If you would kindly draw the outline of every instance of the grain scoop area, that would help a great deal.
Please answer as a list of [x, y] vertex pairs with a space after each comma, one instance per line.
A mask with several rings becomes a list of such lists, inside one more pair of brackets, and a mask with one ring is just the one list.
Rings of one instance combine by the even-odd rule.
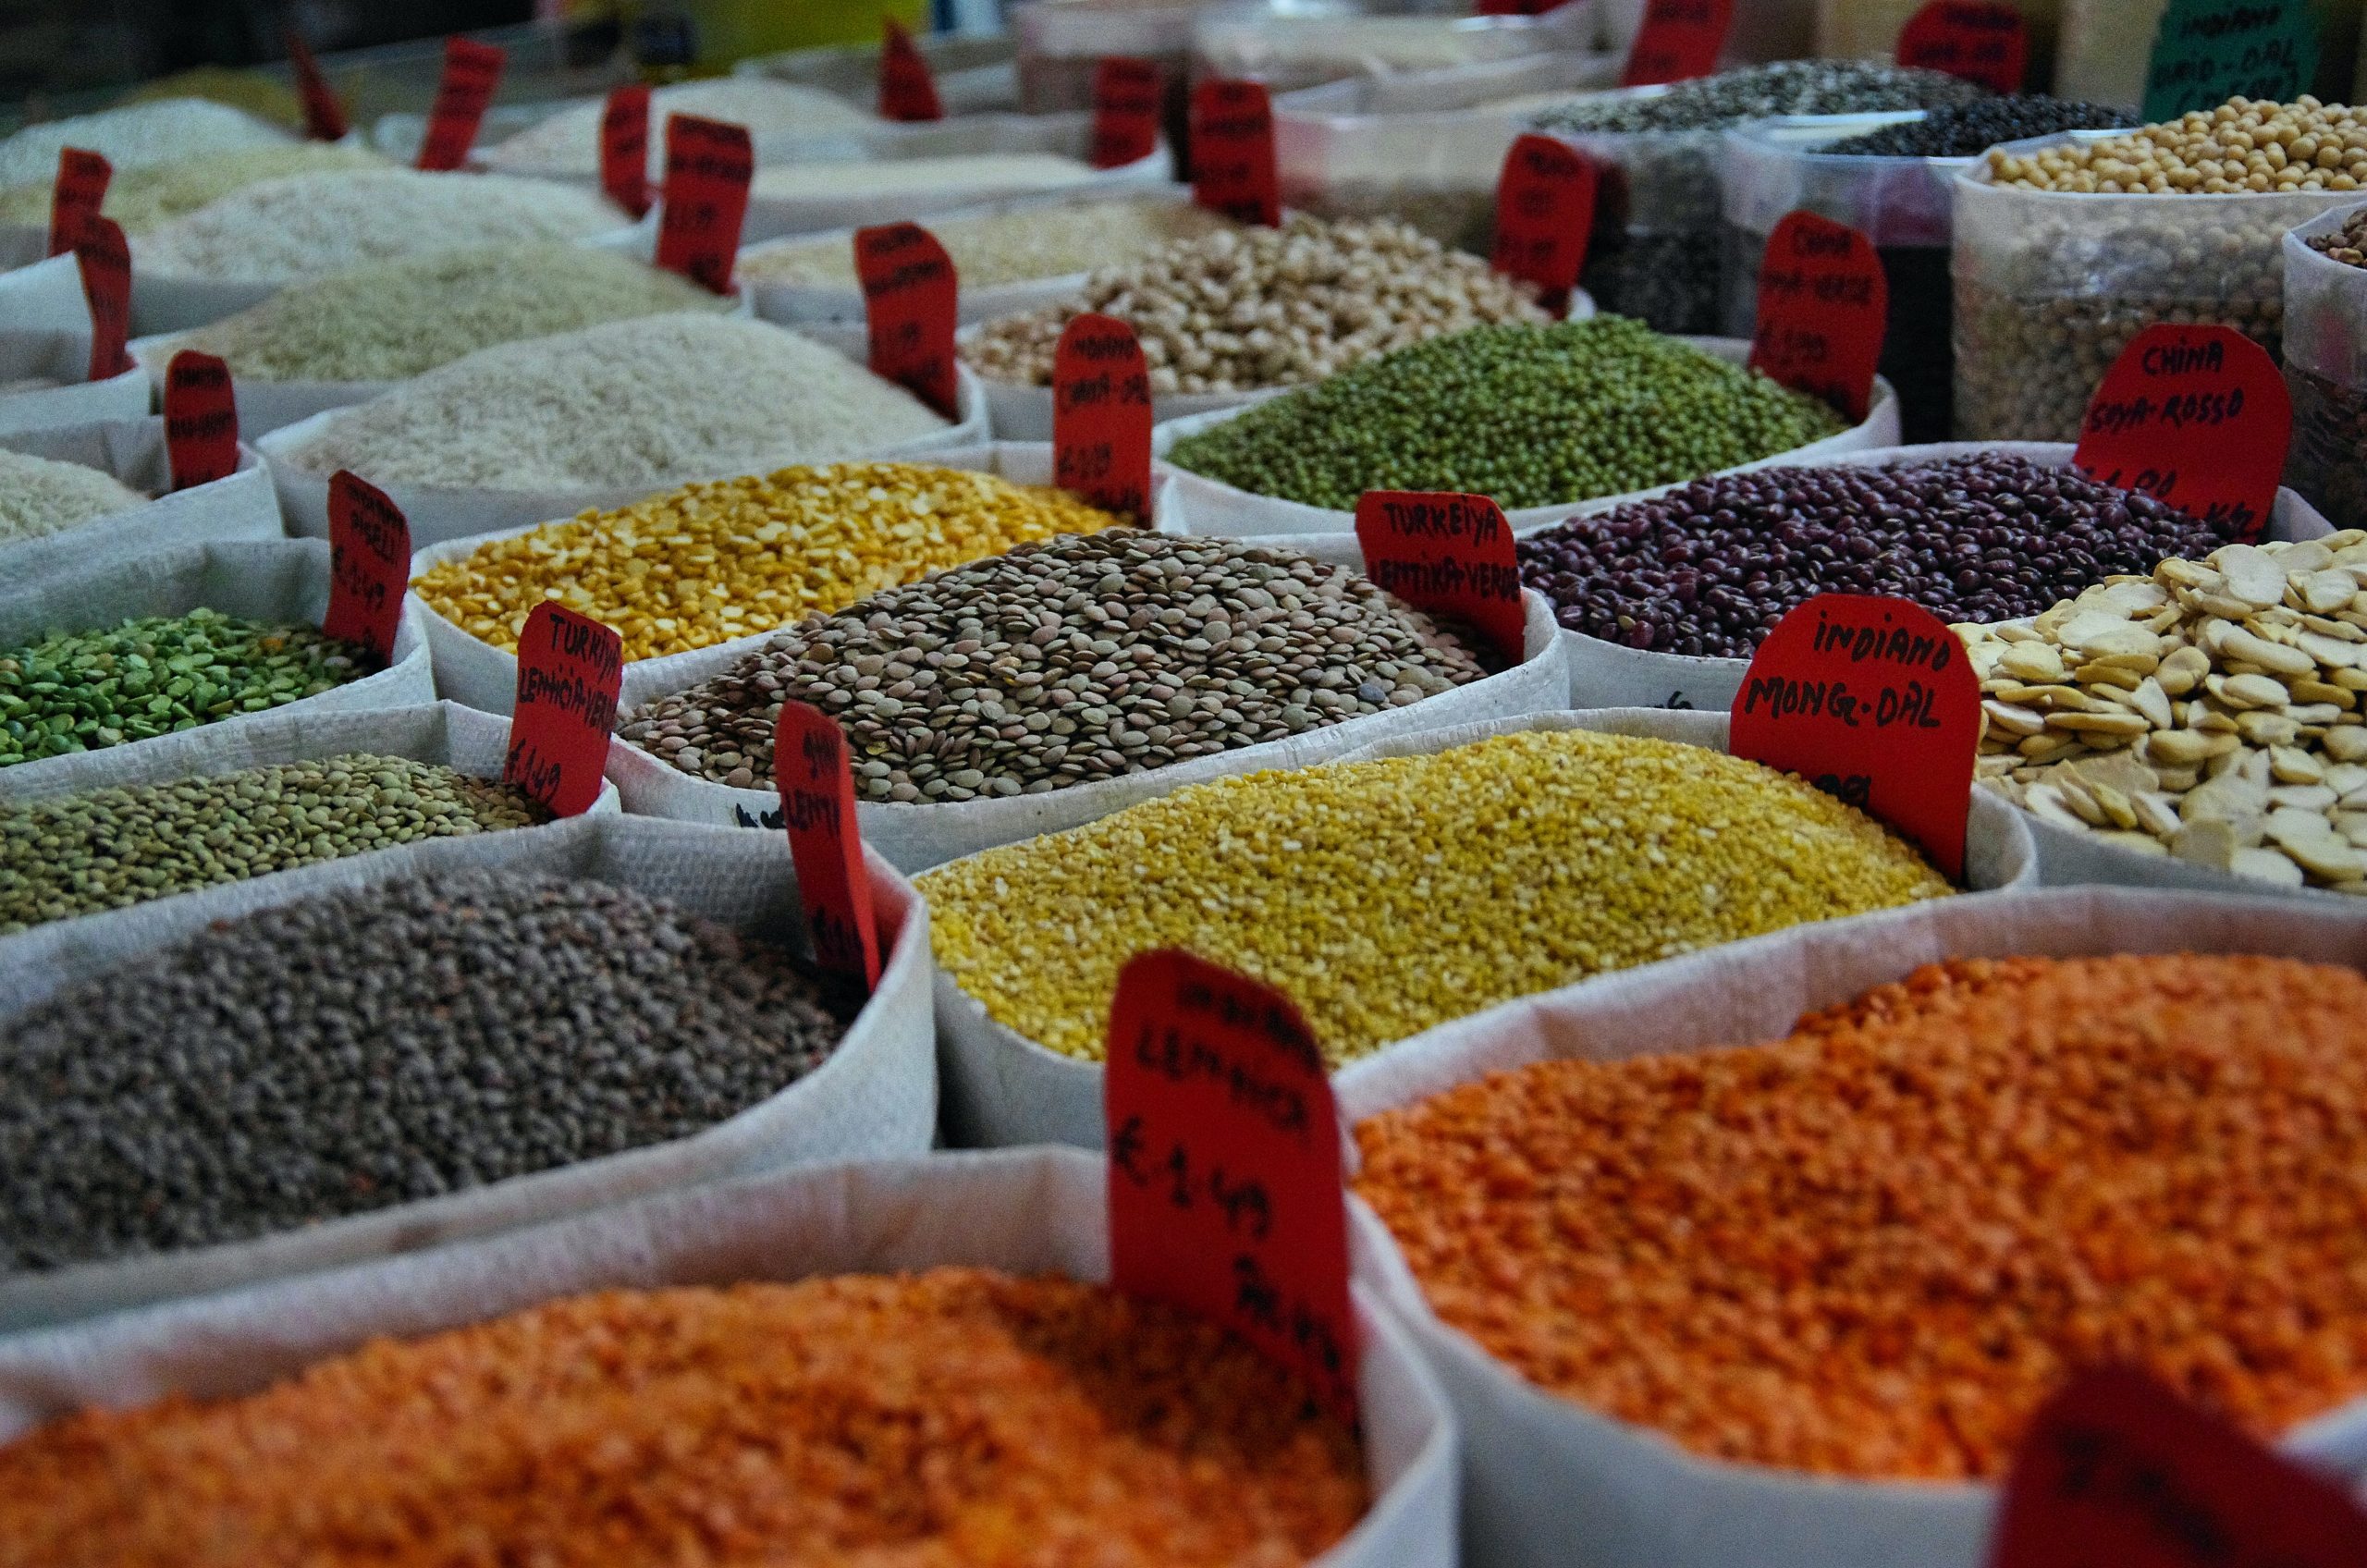
[[315, 7], [258, 31], [209, 1], [76, 54], [23, 33], [0, 116], [0, 1568], [698, 1564], [705, 1568], [2329, 1568], [2367, 1563], [2367, 116], [2357, 0], [810, 0], [803, 6]]

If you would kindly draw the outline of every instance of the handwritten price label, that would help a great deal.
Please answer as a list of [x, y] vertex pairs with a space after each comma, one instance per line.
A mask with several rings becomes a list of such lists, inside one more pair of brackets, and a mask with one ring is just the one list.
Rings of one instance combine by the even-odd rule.
[[444, 171], [460, 168], [475, 141], [484, 115], [495, 93], [507, 59], [504, 49], [454, 35], [446, 41], [442, 74], [415, 166], [425, 171]]
[[1895, 59], [1901, 67], [1932, 69], [1980, 84], [1999, 94], [2017, 92], [2025, 75], [2029, 49], [2027, 23], [2017, 6], [2000, 0], [1932, 0], [1909, 18], [1901, 31]]
[[331, 556], [331, 595], [322, 628], [326, 635], [369, 647], [382, 663], [391, 663], [407, 585], [411, 552], [407, 519], [387, 496], [350, 472], [340, 470], [331, 476], [328, 500]]
[[183, 349], [168, 361], [163, 393], [168, 462], [175, 492], [228, 477], [237, 471], [239, 427], [232, 378], [226, 363], [220, 357]]
[[884, 33], [877, 110], [883, 119], [905, 122], [925, 122], [944, 119], [944, 109], [930, 68], [907, 30], [893, 18], [883, 18]]
[[719, 295], [729, 295], [754, 172], [752, 142], [746, 127], [677, 114], [666, 119], [666, 174], [656, 265], [687, 277]]
[[2143, 331], [2122, 351], [2089, 405], [2074, 456], [2075, 466], [2099, 482], [2142, 492], [2247, 539], [2259, 537], [2273, 507], [2293, 426], [2291, 400], [2282, 375], [2265, 350], [2230, 327], [2157, 325]]
[[1858, 423], [1867, 417], [1886, 325], [1888, 295], [1885, 271], [1870, 240], [1861, 232], [1805, 211], [1787, 213], [1770, 236], [1762, 257], [1750, 367], [1796, 390], [1821, 398]]
[[560, 817], [580, 815], [598, 799], [621, 681], [622, 659], [619, 634], [601, 623], [546, 601], [531, 610], [518, 650], [519, 672], [504, 780], [526, 791]]
[[133, 367], [126, 349], [129, 340], [131, 278], [130, 256], [123, 231], [115, 221], [94, 214], [86, 218], [74, 246], [84, 298], [92, 319], [92, 337], [86, 379], [97, 382], [124, 373]]
[[842, 730], [824, 711], [803, 702], [784, 700], [777, 725], [774, 769], [803, 902], [818, 962], [828, 969], [861, 980], [867, 991], [877, 985], [881, 960], [870, 884], [864, 862], [850, 759]]
[[1092, 167], [1106, 169], [1132, 164], [1149, 156], [1156, 149], [1162, 92], [1162, 75], [1155, 60], [1112, 55], [1097, 61], [1092, 90]]
[[1278, 173], [1270, 99], [1264, 84], [1239, 80], [1207, 80], [1195, 86], [1190, 102], [1191, 150], [1195, 202], [1242, 223], [1278, 227], [1280, 222]]
[[1991, 1568], [2351, 1568], [2367, 1562], [2367, 1518], [2335, 1484], [2299, 1467], [2132, 1370], [2101, 1369], [2079, 1374], [2039, 1413], [2024, 1439], [2005, 1484]]
[[1499, 272], [1537, 285], [1548, 308], [1564, 313], [1582, 270], [1594, 217], [1600, 176], [1596, 164], [1568, 144], [1542, 135], [1522, 134], [1508, 150], [1500, 173], [1491, 265]]
[[113, 172], [110, 161], [98, 153], [69, 147], [60, 149], [58, 171], [54, 187], [46, 255], [54, 257], [73, 250], [85, 224], [100, 214]]
[[1714, 72], [1732, 24], [1735, 0], [1649, 0], [1621, 79], [1622, 87], [1655, 85], [1704, 77]]
[[1525, 616], [1514, 538], [1500, 506], [1489, 496], [1457, 493], [1368, 491], [1360, 496], [1355, 510], [1355, 533], [1369, 579], [1418, 610], [1472, 625], [1507, 665], [1519, 663], [1523, 655]]
[[651, 204], [647, 178], [648, 128], [651, 91], [646, 84], [632, 84], [612, 90], [605, 100], [601, 126], [601, 177], [604, 192], [636, 219], [644, 215]]
[[2317, 7], [2309, 0], [2169, 0], [2157, 26], [2145, 84], [2141, 115], [2149, 122], [2175, 119], [2189, 110], [2213, 108], [2237, 94], [2257, 101], [2288, 103], [2306, 90], [2316, 69], [2319, 52]]
[[1912, 841], [1952, 880], [1962, 880], [1971, 787], [1981, 723], [1979, 683], [1961, 645], [1944, 622], [1903, 599], [1829, 593], [1816, 595], [1789, 612], [1756, 652], [1731, 710], [1731, 753], [1794, 775], [1882, 820]]
[[348, 124], [342, 105], [333, 92], [311, 48], [300, 35], [290, 29], [284, 37], [305, 117], [307, 136], [313, 141], [337, 141], [348, 134]]
[[1120, 974], [1110, 1027], [1105, 1090], [1112, 1284], [1122, 1291], [1175, 1306], [1231, 1329], [1304, 1377], [1330, 1407], [1353, 1420], [1360, 1345], [1348, 1294], [1346, 1228], [1338, 1116], [1323, 1061], [1297, 1010], [1278, 991], [1180, 951], [1163, 950], [1134, 957]]
[[1055, 484], [1093, 505], [1146, 524], [1150, 521], [1152, 401], [1146, 361], [1133, 327], [1114, 317], [1088, 312], [1071, 318], [1057, 345], [1053, 382]]
[[857, 274], [865, 298], [869, 367], [874, 374], [905, 386], [944, 417], [958, 418], [958, 386], [953, 350], [958, 282], [952, 263], [937, 239], [916, 224], [899, 223], [858, 229], [853, 239]]

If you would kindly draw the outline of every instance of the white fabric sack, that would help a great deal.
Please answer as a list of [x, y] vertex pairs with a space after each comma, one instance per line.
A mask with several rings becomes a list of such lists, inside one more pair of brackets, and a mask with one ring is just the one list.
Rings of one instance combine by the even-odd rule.
[[[1044, 193], [1048, 188], [1028, 184], [958, 182], [935, 190], [865, 191], [857, 182], [840, 191], [804, 193], [767, 192], [765, 187], [765, 165], [761, 158], [742, 224], [742, 243], [754, 243], [779, 237], [908, 220], [924, 221], [932, 214], [1019, 195]], [[1144, 159], [1106, 170], [1092, 171], [1073, 181], [1049, 188], [1064, 193], [1114, 195], [1165, 187], [1174, 180], [1174, 159], [1163, 143]], [[850, 161], [832, 160], [830, 165], [854, 174], [865, 163], [887, 159]], [[984, 153], [997, 149], [980, 145], [968, 150]]]
[[[397, 381], [272, 381], [232, 374], [235, 405], [242, 438], [250, 441], [322, 412], [370, 400], [401, 384]], [[166, 371], [174, 355], [184, 346], [179, 333], [172, 333], [133, 339], [128, 347], [132, 359], [151, 382], [160, 401]]]
[[[202, 607], [241, 618], [319, 626], [328, 606], [330, 551], [325, 541], [279, 539], [193, 544], [128, 557], [104, 558], [80, 571], [59, 572], [0, 596], [0, 649], [33, 643], [58, 630], [99, 630], [133, 618], [180, 616]], [[435, 698], [423, 627], [414, 606], [406, 606], [399, 624], [392, 660], [386, 668], [280, 707], [227, 717], [189, 731], [126, 742], [101, 752], [130, 768], [148, 748], [170, 745], [180, 734], [227, 736], [270, 715], [404, 707]], [[25, 761], [2, 770], [14, 788], [29, 788], [53, 775], [79, 774], [80, 753]]]
[[[211, 1400], [248, 1393], [374, 1339], [417, 1337], [597, 1289], [705, 1285], [964, 1266], [1106, 1283], [1109, 1272], [1105, 1163], [1075, 1151], [1044, 1149], [814, 1166], [661, 1195], [533, 1229], [0, 1343], [0, 1443], [90, 1404], [123, 1408], [178, 1393]], [[1398, 1326], [1354, 1286], [1362, 1346], [1358, 1390], [1370, 1508], [1356, 1527], [1309, 1568], [1452, 1568], [1455, 1561], [1456, 1439], [1442, 1394]]]
[[[926, 912], [909, 884], [874, 857], [867, 864], [886, 949], [879, 986], [834, 1053], [819, 1067], [747, 1110], [688, 1137], [257, 1239], [0, 1279], [0, 1332], [413, 1251], [598, 1208], [644, 1194], [800, 1163], [926, 1151], [935, 1129], [936, 1092], [928, 997]], [[0, 940], [0, 972], [45, 971], [39, 994], [99, 975], [198, 932], [209, 924], [313, 895], [359, 890], [406, 876], [469, 868], [511, 869], [612, 883], [809, 952], [786, 836], [754, 836], [605, 814], [540, 827], [402, 846], [55, 925]]]
[[[704, 472], [676, 475], [656, 483], [541, 490], [388, 483], [379, 486], [406, 516], [414, 547], [516, 528], [583, 511], [620, 507], [697, 480], [733, 477], [783, 467], [780, 460], [761, 453]], [[299, 536], [327, 537], [329, 475], [299, 467], [288, 455], [313, 437], [342, 410], [331, 410], [264, 436], [255, 444], [270, 468], [288, 533]], [[987, 422], [982, 386], [965, 368], [957, 365], [960, 420], [945, 429], [879, 447], [846, 452], [821, 460], [927, 459], [947, 448], [976, 445], [987, 439]]]
[[[1845, 1479], [1694, 1457], [1663, 1436], [1537, 1389], [1436, 1316], [1383, 1223], [1362, 1203], [1351, 1203], [1355, 1270], [1411, 1330], [1453, 1400], [1466, 1447], [1464, 1535], [1475, 1568], [1980, 1568], [1996, 1496], [1990, 1485]], [[1945, 958], [2116, 953], [2246, 952], [2367, 967], [2367, 909], [2349, 913], [2269, 900], [2085, 889], [2005, 893], [1946, 900], [1849, 921], [1803, 926], [1625, 973], [1499, 1008], [1344, 1070], [1335, 1081], [1343, 1115], [1355, 1121], [1491, 1073], [1558, 1058], [1609, 1060], [1776, 1040], [1805, 1012], [1835, 1005]], [[2367, 1401], [2355, 1401], [2298, 1428], [2282, 1446], [2288, 1454], [2348, 1474], [2367, 1464]]]
[[154, 417], [0, 435], [0, 447], [27, 455], [75, 462], [106, 472], [133, 490], [154, 496], [153, 501], [93, 518], [65, 531], [0, 543], [0, 581], [13, 591], [39, 578], [83, 570], [96, 556], [109, 558], [203, 542], [274, 540], [283, 537], [279, 510], [268, 474], [256, 452], [242, 443], [232, 475], [177, 492], [172, 490], [164, 420]]
[[[1102, 1144], [1102, 1066], [1049, 1049], [998, 1022], [944, 970], [937, 968], [935, 985], [946, 1137], [954, 1147], [1056, 1142], [1098, 1148]], [[1414, 731], [1356, 747], [1323, 759], [1339, 764], [1433, 753], [1521, 730], [1578, 729], [1674, 741], [1723, 752], [1726, 744], [1726, 715], [1623, 709], [1582, 714], [1539, 710], [1531, 714]], [[1976, 890], [2030, 885], [2035, 875], [2035, 851], [2018, 813], [1975, 789], [1968, 839], [1967, 886]], [[1483, 1020], [1527, 1004], [1513, 1001], [1473, 1016]], [[1383, 1047], [1367, 1060], [1386, 1059], [1407, 1047], [1402, 1041]], [[1143, 800], [1170, 791], [1158, 787], [1141, 791]], [[1825, 924], [1854, 926], [1855, 918]], [[1427, 1041], [1436, 1030], [1411, 1037]], [[1465, 1027], [1469, 1020], [1440, 1028]], [[1603, 982], [1600, 976], [1576, 989]]]
[[0, 273], [0, 386], [29, 380], [54, 384], [0, 392], [0, 433], [142, 417], [151, 410], [146, 377], [135, 368], [97, 381], [88, 380], [92, 328], [78, 262], [70, 252]]
[[2282, 238], [2285, 376], [2293, 402], [2294, 424], [2286, 470], [2287, 481], [2323, 508], [2338, 527], [2352, 527], [2367, 521], [2367, 453], [2359, 438], [2367, 398], [2359, 388], [2367, 385], [2367, 270], [2344, 263], [2312, 248], [2309, 240], [2337, 232], [2361, 210], [2355, 206], [2338, 209], [2288, 232]]
[[[1250, 492], [1164, 461], [1177, 441], [1240, 414], [1238, 408], [1159, 424], [1153, 431], [1153, 450], [1162, 472], [1174, 474], [1183, 529], [1190, 533], [1248, 538], [1354, 533], [1354, 515]], [[1898, 444], [1899, 413], [1896, 397], [1887, 382], [1877, 376], [1867, 419], [1849, 429], [1784, 453], [1715, 472], [1738, 472]], [[1673, 484], [1635, 492], [1506, 511], [1516, 534], [1525, 534], [1562, 521], [1657, 495], [1676, 486]], [[1748, 361], [1750, 344], [1740, 339], [1689, 337], [1684, 340], [1720, 359], [1740, 365]]]

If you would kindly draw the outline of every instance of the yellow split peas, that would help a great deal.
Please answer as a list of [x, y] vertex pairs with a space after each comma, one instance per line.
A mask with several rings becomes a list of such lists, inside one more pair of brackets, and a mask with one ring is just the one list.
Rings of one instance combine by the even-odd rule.
[[1692, 745], [1569, 729], [1515, 733], [1431, 754], [1241, 777], [1179, 790], [1079, 828], [982, 853], [922, 876], [938, 962], [999, 1023], [1064, 1055], [1099, 1060], [1117, 970], [1138, 951], [1175, 946], [1266, 981], [1294, 998], [1334, 1066], [1459, 1016], [1609, 972], [1792, 925], [1947, 895], [1950, 885], [1874, 820], [1786, 775]]
[[1052, 489], [1020, 485], [990, 473], [914, 464], [853, 463], [784, 469], [769, 475], [692, 484], [613, 511], [591, 511], [488, 544], [422, 573], [412, 586], [429, 606], [466, 631], [496, 646], [514, 651], [533, 606], [549, 599], [617, 629], [628, 660], [681, 653], [768, 631], [839, 609], [876, 592], [1056, 534], [1099, 532], [1122, 521]]

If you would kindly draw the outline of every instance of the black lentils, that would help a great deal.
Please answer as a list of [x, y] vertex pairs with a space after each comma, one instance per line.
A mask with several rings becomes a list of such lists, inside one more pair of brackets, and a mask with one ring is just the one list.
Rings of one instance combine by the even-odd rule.
[[2078, 129], [2130, 129], [2141, 123], [2139, 116], [2127, 109], [2038, 94], [1981, 100], [1931, 110], [1923, 118], [1891, 125], [1831, 144], [1821, 151], [1842, 155], [1932, 157], [1970, 157], [1998, 144]]
[[466, 870], [313, 898], [212, 927], [172, 949], [62, 992], [0, 1029], [9, 1070], [0, 1076], [0, 1275], [239, 1241], [540, 1171], [696, 1133], [754, 1105], [818, 1065], [837, 1045], [854, 1004], [829, 997], [789, 955], [645, 896], [602, 883]]
[[1686, 655], [1747, 658], [1786, 611], [1821, 591], [1876, 594], [1909, 598], [1947, 621], [1992, 622], [2037, 613], [2114, 573], [2147, 573], [2168, 556], [2200, 557], [2227, 542], [2217, 531], [2146, 496], [2106, 487], [2070, 472], [1993, 453], [1911, 466], [1769, 469], [1697, 482], [1658, 497], [1566, 523], [1525, 540], [1517, 547], [1525, 583], [1551, 599], [1564, 628], [1625, 646]]

